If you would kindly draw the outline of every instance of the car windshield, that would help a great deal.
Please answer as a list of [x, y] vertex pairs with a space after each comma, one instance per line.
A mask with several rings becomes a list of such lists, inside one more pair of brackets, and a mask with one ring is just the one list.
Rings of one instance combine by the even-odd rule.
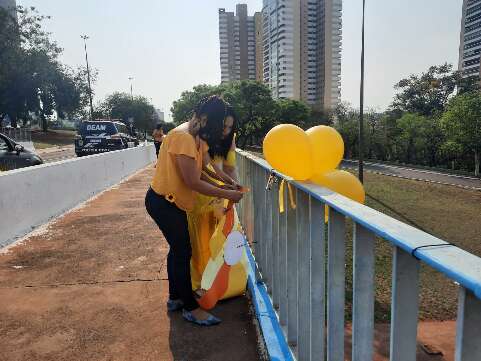
[[127, 134], [131, 133], [128, 130], [127, 126], [123, 124], [119, 123], [117, 123], [115, 124], [117, 129], [119, 133]]
[[83, 136], [103, 136], [116, 134], [117, 132], [115, 125], [111, 122], [83, 122], [80, 126], [79, 130], [79, 134]]

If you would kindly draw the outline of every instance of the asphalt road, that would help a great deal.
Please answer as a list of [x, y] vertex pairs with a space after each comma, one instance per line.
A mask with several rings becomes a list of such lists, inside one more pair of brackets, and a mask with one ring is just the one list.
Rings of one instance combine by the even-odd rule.
[[76, 157], [73, 144], [72, 146], [67, 146], [55, 148], [51, 148], [41, 149], [37, 151], [39, 155], [44, 161], [46, 163], [50, 163], [67, 159]]
[[[455, 186], [463, 188], [481, 190], [481, 179], [479, 178], [456, 175], [442, 173], [434, 171], [409, 168], [389, 165], [377, 163], [365, 162], [364, 167], [365, 171], [386, 175], [409, 179], [424, 181], [435, 183]], [[352, 169], [357, 169], [358, 165], [358, 161], [344, 160], [341, 165], [343, 168]]]

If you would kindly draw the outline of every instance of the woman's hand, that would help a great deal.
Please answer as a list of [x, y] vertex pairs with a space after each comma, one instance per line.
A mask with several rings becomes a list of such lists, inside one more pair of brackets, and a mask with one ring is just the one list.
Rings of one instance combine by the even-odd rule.
[[228, 190], [227, 189], [225, 198], [234, 202], [234, 203], [238, 203], [243, 197], [244, 194], [242, 192], [235, 190]]

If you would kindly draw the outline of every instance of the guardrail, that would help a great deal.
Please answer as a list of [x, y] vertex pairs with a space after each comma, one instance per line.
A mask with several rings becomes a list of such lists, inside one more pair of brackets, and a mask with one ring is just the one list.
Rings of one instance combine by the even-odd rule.
[[[481, 259], [442, 240], [326, 189], [309, 183], [297, 182], [271, 169], [267, 162], [246, 152], [238, 151], [240, 181], [253, 191], [239, 203], [239, 215], [244, 225], [247, 236], [254, 250], [257, 283], [265, 285], [275, 317], [282, 330], [283, 339], [289, 346], [292, 359], [344, 361], [345, 303], [345, 255], [346, 217], [353, 220], [353, 280], [352, 361], [373, 360], [374, 316], [374, 242], [376, 235], [393, 245], [390, 353], [390, 361], [414, 361], [416, 357], [420, 263], [423, 262], [459, 284], [456, 348], [455, 361], [481, 361]], [[329, 222], [325, 225], [325, 205], [329, 206]], [[285, 204], [285, 212], [279, 213], [279, 201]]]
[[27, 128], [0, 128], [0, 133], [4, 134], [8, 137], [16, 141], [17, 142], [30, 142], [32, 141], [31, 134], [31, 130]]
[[66, 160], [0, 173], [0, 247], [10, 244], [17, 238], [26, 234], [36, 227], [69, 210], [103, 190], [121, 181], [121, 180], [155, 161], [155, 149], [151, 143], [143, 146]]

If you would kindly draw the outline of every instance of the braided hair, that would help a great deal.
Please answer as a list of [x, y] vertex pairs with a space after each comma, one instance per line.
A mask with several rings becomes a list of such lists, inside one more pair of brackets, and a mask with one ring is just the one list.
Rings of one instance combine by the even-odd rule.
[[234, 122], [230, 133], [216, 142], [212, 141], [207, 141], [209, 148], [209, 154], [212, 159], [217, 156], [227, 159], [228, 152], [230, 151], [236, 131], [237, 131], [238, 121], [237, 116], [234, 109], [231, 105], [227, 103], [226, 106], [226, 114], [225, 118], [231, 116]]
[[202, 116], [206, 116], [207, 120], [206, 125], [200, 129], [199, 134], [200, 138], [207, 142], [219, 142], [222, 137], [224, 126], [224, 122], [226, 115], [227, 104], [222, 98], [216, 95], [203, 98], [194, 109], [194, 114], [199, 120]]

